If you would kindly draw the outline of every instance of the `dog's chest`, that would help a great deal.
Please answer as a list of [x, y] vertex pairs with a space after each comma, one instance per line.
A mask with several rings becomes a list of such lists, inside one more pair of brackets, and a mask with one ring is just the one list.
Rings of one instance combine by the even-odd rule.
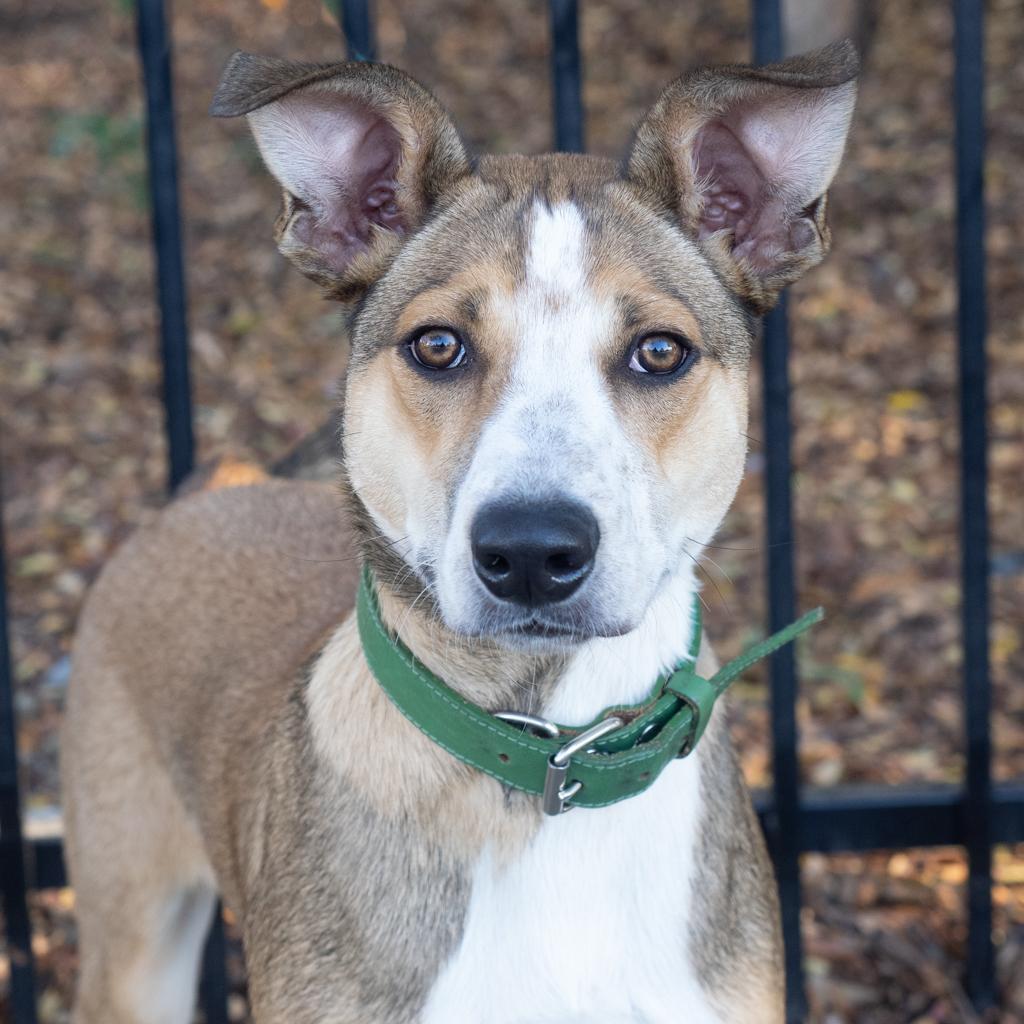
[[489, 851], [477, 863], [462, 941], [435, 983], [422, 1016], [422, 1024], [444, 1024], [471, 1019], [476, 1024], [680, 1024], [711, 1024], [718, 1021], [698, 983], [689, 956], [693, 853], [700, 812], [699, 764], [697, 755], [672, 765], [649, 791], [634, 799], [600, 810], [577, 810], [558, 818], [546, 819], [531, 845], [514, 862], [498, 867]]

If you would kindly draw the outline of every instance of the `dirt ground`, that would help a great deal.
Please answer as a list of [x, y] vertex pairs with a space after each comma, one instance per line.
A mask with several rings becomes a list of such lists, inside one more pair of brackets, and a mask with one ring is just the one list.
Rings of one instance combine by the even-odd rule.
[[[825, 605], [829, 617], [800, 648], [802, 767], [808, 784], [955, 782], [963, 772], [959, 643], [957, 435], [950, 5], [880, 4], [849, 152], [833, 193], [834, 254], [792, 294], [797, 557], [800, 606]], [[37, 834], [55, 819], [57, 740], [73, 625], [84, 591], [118, 541], [163, 502], [164, 460], [138, 73], [131, 0], [9, 0], [0, 10], [0, 430], [19, 727], [29, 825]], [[235, 47], [311, 59], [335, 59], [343, 46], [330, 10], [314, 0], [177, 0], [174, 6], [175, 59], [199, 450], [202, 461], [229, 453], [268, 464], [326, 418], [346, 355], [337, 312], [279, 258], [270, 240], [278, 198], [240, 124], [213, 121], [205, 112], [222, 64]], [[816, 1023], [974, 1022], [960, 986], [964, 940], [962, 854], [944, 851], [805, 858], [807, 969]], [[1000, 779], [1024, 776], [1024, 287], [1024, 195], [1017, 186], [1024, 146], [1024, 3], [992, 0], [987, 5], [991, 487], [995, 770]], [[480, 150], [537, 152], [550, 146], [546, 6], [536, 1], [378, 0], [380, 52], [433, 87]], [[668, 80], [692, 64], [747, 59], [746, 3], [587, 0], [582, 21], [589, 148], [606, 155], [621, 152], [632, 124]], [[760, 425], [755, 401], [747, 480], [706, 566], [707, 628], [725, 657], [759, 635], [764, 617]], [[1024, 1021], [1024, 850], [1000, 849], [995, 889], [1003, 1022]], [[34, 898], [44, 1021], [65, 1021], [75, 961], [72, 893], [51, 891]], [[756, 786], [770, 781], [765, 685], [756, 670], [736, 688], [732, 712], [748, 778]], [[245, 1019], [240, 980], [234, 1012]]]

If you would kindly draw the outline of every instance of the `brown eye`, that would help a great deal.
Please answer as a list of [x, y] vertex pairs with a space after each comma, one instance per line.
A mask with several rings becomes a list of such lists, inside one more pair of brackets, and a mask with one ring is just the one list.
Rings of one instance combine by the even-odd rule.
[[466, 357], [466, 347], [456, 333], [451, 330], [443, 328], [430, 328], [415, 336], [409, 343], [410, 352], [418, 364], [432, 370], [445, 370], [452, 369], [463, 363]]
[[681, 339], [672, 335], [654, 333], [641, 338], [632, 351], [629, 367], [636, 372], [650, 374], [668, 374], [677, 371], [689, 358], [693, 350]]

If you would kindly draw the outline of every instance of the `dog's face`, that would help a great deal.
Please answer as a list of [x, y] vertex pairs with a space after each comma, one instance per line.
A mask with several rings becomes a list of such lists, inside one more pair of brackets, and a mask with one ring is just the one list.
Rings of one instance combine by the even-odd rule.
[[248, 113], [262, 153], [285, 188], [285, 208], [277, 227], [281, 249], [336, 297], [356, 303], [344, 422], [344, 463], [378, 553], [425, 591], [451, 630], [512, 645], [560, 645], [634, 629], [659, 590], [698, 554], [723, 518], [740, 480], [746, 447], [746, 366], [757, 320], [786, 284], [821, 259], [829, 244], [824, 195], [840, 157], [852, 108], [855, 58], [850, 47], [839, 46], [768, 69], [728, 68], [698, 72], [673, 83], [641, 125], [624, 165], [578, 156], [484, 158], [471, 166], [449, 121], [427, 92], [392, 68], [347, 64], [320, 68], [241, 57], [228, 69], [214, 112]]
[[455, 202], [412, 239], [367, 300], [358, 318], [346, 402], [346, 463], [353, 486], [381, 530], [432, 590], [446, 623], [460, 633], [552, 639], [620, 633], [634, 627], [657, 589], [716, 528], [739, 482], [745, 450], [745, 369], [752, 321], [714, 274], [697, 246], [638, 201], [604, 162], [551, 156], [535, 160], [486, 160]]

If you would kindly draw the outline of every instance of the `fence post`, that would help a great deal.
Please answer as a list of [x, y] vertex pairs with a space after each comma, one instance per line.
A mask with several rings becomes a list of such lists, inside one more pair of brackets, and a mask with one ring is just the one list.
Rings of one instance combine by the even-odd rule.
[[372, 13], [370, 7], [370, 0], [341, 0], [340, 13], [342, 28], [346, 42], [348, 59], [358, 61], [373, 61], [377, 59]]
[[562, 152], [583, 152], [585, 148], [584, 133], [584, 112], [582, 100], [582, 78], [579, 39], [579, 16], [577, 0], [550, 0], [550, 14], [552, 38], [551, 61], [555, 149]]
[[[160, 325], [160, 345], [163, 374], [163, 398], [168, 451], [168, 484], [172, 492], [191, 471], [194, 463], [194, 443], [187, 312], [187, 289], [185, 280], [179, 195], [171, 57], [172, 47], [163, 0], [137, 0], [137, 30], [145, 93], [147, 158]], [[224, 951], [223, 923], [219, 909], [212, 922], [203, 961], [202, 996], [206, 1024], [228, 1024]]]
[[[769, 663], [773, 768], [773, 797], [767, 830], [776, 870], [780, 896], [787, 985], [786, 1014], [789, 1024], [804, 1021], [807, 1011], [802, 965], [800, 843], [801, 814], [796, 706], [798, 687], [794, 645], [787, 645], [772, 655]], [[775, 309], [764, 318], [761, 345], [763, 418], [764, 426], [768, 628], [773, 633], [795, 619], [794, 539], [793, 534], [789, 354], [787, 300], [784, 294]], [[771, 63], [784, 55], [780, 0], [754, 0], [752, 19], [754, 62]]]
[[138, 43], [143, 72], [146, 102], [146, 134], [153, 238], [156, 255], [156, 273], [160, 315], [160, 333], [170, 486], [172, 491], [192, 469], [194, 454], [191, 391], [189, 371], [186, 287], [183, 264], [171, 67], [171, 48], [162, 0], [138, 0]]
[[30, 922], [27, 905], [24, 839], [22, 829], [13, 691], [14, 683], [8, 629], [2, 490], [0, 486], [0, 875], [10, 971], [11, 1008], [15, 1024], [34, 1024], [37, 1020]]
[[986, 292], [984, 232], [984, 164], [985, 146], [983, 32], [983, 5], [977, 0], [954, 0], [955, 40], [954, 102], [956, 115], [956, 158], [958, 313], [960, 412], [961, 537], [963, 678], [965, 709], [966, 768], [966, 810], [964, 823], [969, 864], [968, 893], [968, 989], [977, 1008], [986, 1009], [995, 1004], [991, 882], [992, 848], [989, 623], [989, 556], [988, 545], [986, 393]]
[[202, 956], [199, 1001], [204, 1013], [204, 1024], [228, 1024], [229, 1017], [227, 1011], [229, 991], [226, 967], [227, 948], [223, 918], [223, 909], [219, 899], [215, 906]]

